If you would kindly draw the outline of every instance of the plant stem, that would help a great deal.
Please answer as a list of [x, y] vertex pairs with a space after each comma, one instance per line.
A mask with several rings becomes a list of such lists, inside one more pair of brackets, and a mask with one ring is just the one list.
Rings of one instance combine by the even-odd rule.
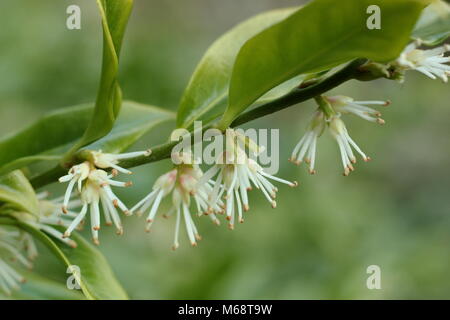
[[231, 127], [235, 127], [253, 120], [282, 110], [289, 107], [308, 100], [320, 95], [336, 87], [349, 80], [353, 79], [361, 73], [359, 67], [366, 63], [367, 59], [359, 59], [352, 62], [344, 68], [331, 76], [318, 83], [308, 87], [295, 89], [286, 95], [244, 113], [239, 116], [232, 122]]
[[[305, 88], [298, 88], [279, 98], [244, 113], [239, 116], [232, 122], [231, 127], [235, 127], [251, 121], [282, 110], [320, 95], [338, 86], [347, 81], [360, 77], [363, 72], [359, 67], [366, 63], [367, 59], [358, 59], [350, 63], [345, 67], [331, 76], [317, 83]], [[121, 166], [125, 168], [130, 168], [157, 161], [170, 158], [172, 148], [180, 142], [175, 141], [156, 146], [151, 148], [152, 153], [149, 157], [141, 156], [125, 160], [121, 162]], [[32, 178], [30, 181], [32, 185], [36, 189], [57, 181], [58, 177], [64, 175], [65, 171], [62, 167], [58, 166], [38, 176]], [[210, 125], [203, 128], [203, 131], [213, 127]]]

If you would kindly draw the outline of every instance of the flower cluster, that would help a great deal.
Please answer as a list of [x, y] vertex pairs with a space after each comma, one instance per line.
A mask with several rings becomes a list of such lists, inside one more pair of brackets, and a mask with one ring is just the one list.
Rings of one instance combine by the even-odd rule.
[[[70, 237], [72, 231], [80, 225], [89, 211], [90, 216], [92, 239], [95, 244], [99, 244], [99, 239], [98, 234], [101, 226], [100, 209], [101, 204], [106, 225], [110, 225], [114, 224], [119, 235], [123, 234], [123, 229], [118, 208], [126, 215], [131, 214], [127, 207], [115, 194], [112, 190], [112, 187], [126, 187], [131, 185], [131, 182], [123, 182], [112, 179], [120, 172], [129, 174], [130, 171], [117, 165], [120, 160], [126, 159], [138, 156], [146, 156], [150, 155], [150, 151], [135, 152], [115, 155], [99, 151], [91, 152], [92, 161], [86, 161], [71, 168], [67, 174], [59, 179], [60, 183], [69, 182], [63, 199], [62, 208], [62, 213], [74, 216], [73, 221], [68, 225], [66, 230], [62, 236], [66, 238]], [[79, 199], [76, 203], [71, 202], [72, 194], [76, 185], [79, 195]], [[69, 210], [75, 206], [81, 206], [81, 210], [76, 214]], [[110, 175], [105, 169], [112, 168]]]
[[[19, 288], [19, 284], [26, 280], [12, 265], [8, 264], [7, 260], [17, 261], [23, 266], [29, 269], [32, 269], [32, 261], [38, 256], [38, 252], [32, 236], [28, 233], [15, 230], [11, 230], [0, 227], [0, 289], [5, 293], [9, 295], [13, 292], [11, 291]], [[54, 226], [68, 226], [71, 219], [75, 217], [74, 213], [69, 211], [63, 216], [60, 211], [61, 209], [60, 199], [48, 200], [44, 199], [49, 195], [46, 193], [41, 193], [37, 195], [39, 202], [39, 217], [23, 212], [15, 214], [16, 218], [29, 225], [49, 235], [73, 248], [77, 246], [76, 242], [69, 238], [63, 238], [63, 234]], [[68, 208], [72, 208], [78, 204], [74, 201], [69, 203]]]
[[[197, 216], [209, 216], [214, 224], [220, 225], [217, 215], [225, 214], [232, 230], [237, 216], [238, 221], [243, 222], [243, 212], [249, 210], [248, 192], [253, 187], [260, 189], [272, 206], [276, 207], [275, 197], [278, 190], [269, 180], [280, 182], [293, 187], [297, 186], [297, 182], [290, 182], [268, 174], [252, 159], [248, 157], [244, 147], [249, 147], [249, 152], [256, 153], [262, 150], [256, 143], [235, 130], [228, 129], [226, 135], [226, 150], [218, 157], [215, 165], [204, 173], [195, 162], [190, 152], [174, 153], [171, 158], [176, 158], [174, 162], [179, 163], [175, 168], [161, 176], [157, 179], [151, 192], [134, 206], [130, 211], [140, 214], [148, 211], [147, 222], [147, 232], [151, 228], [158, 210], [163, 199], [171, 195], [171, 206], [166, 216], [176, 213], [176, 222], [173, 249], [179, 248], [179, 232], [182, 216], [190, 243], [194, 246], [201, 239], [191, 213], [191, 206], [196, 208]], [[195, 205], [191, 204], [192, 199]]]
[[[297, 182], [291, 182], [266, 173], [262, 167], [251, 157], [256, 155], [263, 149], [253, 141], [239, 132], [228, 128], [226, 135], [226, 150], [218, 157], [215, 165], [207, 171], [198, 184], [203, 185], [215, 177], [214, 187], [209, 197], [209, 210], [213, 210], [223, 195], [225, 196], [225, 208], [226, 218], [229, 222], [229, 228], [233, 230], [236, 219], [236, 214], [239, 222], [243, 223], [243, 212], [249, 210], [248, 192], [254, 187], [262, 192], [273, 208], [276, 208], [276, 192], [279, 190], [273, 185], [271, 181], [275, 181], [293, 187], [298, 186]], [[247, 155], [246, 148], [247, 146], [249, 155]]]
[[302, 138], [295, 147], [289, 160], [298, 165], [303, 161], [309, 165], [309, 171], [312, 175], [316, 173], [315, 166], [316, 159], [317, 141], [327, 127], [337, 143], [340, 151], [342, 164], [344, 168], [344, 175], [347, 176], [354, 169], [353, 164], [357, 163], [353, 149], [361, 156], [364, 161], [370, 161], [370, 157], [365, 154], [350, 136], [344, 122], [341, 117], [346, 114], [352, 114], [368, 121], [380, 124], [385, 124], [384, 120], [380, 118], [381, 113], [369, 106], [387, 106], [391, 103], [388, 101], [356, 101], [349, 97], [343, 96], [324, 97], [319, 100], [319, 108], [315, 113], [309, 124], [306, 134]]
[[28, 224], [31, 225], [73, 248], [77, 247], [76, 242], [69, 238], [65, 238], [62, 233], [54, 226], [61, 226], [68, 227], [76, 216], [76, 213], [71, 210], [81, 205], [79, 200], [70, 201], [67, 205], [66, 213], [64, 215], [61, 211], [63, 197], [49, 200], [46, 198], [50, 195], [46, 192], [43, 192], [36, 195], [39, 201], [39, 217], [36, 217], [28, 215], [20, 215], [21, 219]]
[[[312, 174], [316, 173], [315, 167], [317, 146], [317, 141], [327, 127], [338, 145], [345, 176], [354, 170], [354, 166], [356, 159], [354, 151], [360, 155], [365, 162], [371, 159], [361, 149], [350, 136], [346, 127], [342, 119], [342, 115], [351, 114], [368, 121], [384, 125], [385, 121], [381, 118], [381, 113], [377, 110], [372, 108], [372, 106], [386, 106], [391, 103], [388, 101], [354, 101], [352, 98], [343, 96], [335, 96], [333, 97], [325, 97], [315, 98], [319, 101], [319, 106], [308, 126], [307, 132], [298, 143], [295, 147], [289, 160], [299, 166], [303, 161], [309, 165], [309, 172]], [[403, 74], [408, 70], [415, 70], [420, 72], [433, 79], [441, 78], [446, 83], [450, 72], [450, 66], [446, 63], [450, 63], [450, 58], [444, 55], [450, 51], [450, 45], [446, 44], [442, 46], [432, 49], [420, 49], [421, 41], [419, 40], [408, 45], [396, 60], [387, 65], [380, 65], [380, 68], [390, 68], [395, 76], [392, 77], [403, 79]]]
[[[8, 229], [5, 227], [0, 227], [0, 290], [6, 294], [11, 295], [13, 290], [18, 290], [20, 283], [25, 282], [25, 278], [11, 265], [16, 261], [24, 267], [31, 269], [32, 265], [31, 260], [35, 258], [36, 254], [36, 250], [33, 241], [29, 235], [16, 230]], [[22, 254], [23, 248], [27, 248], [27, 255]]]
[[450, 62], [450, 57], [445, 56], [446, 53], [450, 52], [450, 45], [446, 44], [437, 48], [425, 50], [419, 48], [422, 43], [419, 39], [406, 47], [400, 56], [392, 65], [399, 71], [415, 70], [422, 73], [432, 79], [440, 78], [446, 83], [450, 74], [450, 66], [446, 64]]
[[194, 163], [192, 154], [185, 152], [171, 155], [178, 158], [176, 163], [181, 163], [170, 171], [159, 177], [156, 181], [151, 192], [134, 206], [131, 210], [139, 215], [148, 211], [146, 231], [150, 231], [163, 198], [167, 197], [171, 194], [171, 206], [168, 212], [165, 216], [167, 217], [175, 213], [176, 217], [175, 236], [174, 235], [173, 249], [179, 248], [179, 234], [181, 219], [182, 216], [189, 240], [192, 246], [197, 246], [197, 241], [201, 239], [191, 213], [190, 208], [192, 199], [194, 200], [198, 216], [204, 215], [208, 215], [215, 224], [220, 225], [215, 213], [222, 213], [223, 202], [219, 199], [209, 207], [208, 196], [214, 188], [214, 184], [210, 180], [200, 186], [198, 182], [202, 179], [203, 173], [197, 164]]
[[[32, 261], [38, 256], [38, 252], [32, 236], [28, 233], [11, 228], [0, 227], [0, 290], [9, 296], [13, 290], [18, 289], [20, 283], [25, 282], [25, 278], [7, 261], [17, 262], [28, 269], [32, 268]], [[78, 200], [70, 201], [67, 206], [68, 210], [66, 214], [61, 214], [61, 203], [62, 199], [47, 200], [48, 193], [44, 192], [37, 194], [39, 209], [39, 213], [37, 216], [24, 212], [15, 212], [12, 215], [23, 223], [33, 227], [64, 243], [73, 248], [77, 247], [76, 242], [69, 238], [63, 238], [63, 234], [55, 226], [69, 226], [72, 219], [76, 217], [75, 213], [69, 210], [79, 205]]]

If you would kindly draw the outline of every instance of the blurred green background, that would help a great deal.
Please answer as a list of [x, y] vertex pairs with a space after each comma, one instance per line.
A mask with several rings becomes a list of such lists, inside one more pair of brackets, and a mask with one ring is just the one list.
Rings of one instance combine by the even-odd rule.
[[[252, 210], [246, 215], [246, 222], [231, 232], [224, 225], [216, 227], [205, 218], [195, 220], [204, 238], [196, 249], [189, 247], [185, 233], [181, 234], [181, 247], [175, 252], [170, 251], [175, 219], [158, 219], [151, 234], [144, 233], [144, 218], [132, 217], [125, 219], [125, 236], [117, 237], [112, 229], [102, 229], [100, 249], [104, 254], [132, 299], [415, 299], [450, 298], [450, 211], [449, 86], [437, 81], [432, 81], [417, 73], [409, 73], [405, 85], [384, 81], [365, 83], [350, 82], [333, 93], [352, 96], [359, 100], [391, 99], [394, 104], [383, 112], [386, 125], [382, 127], [350, 117], [345, 118], [351, 135], [374, 160], [370, 163], [358, 163], [356, 171], [349, 177], [342, 177], [337, 146], [327, 133], [319, 141], [318, 175], [309, 177], [304, 167], [297, 168], [285, 160], [305, 129], [306, 121], [314, 108], [312, 103], [303, 104], [249, 124], [254, 127], [280, 128], [281, 146], [281, 177], [302, 181], [299, 188], [280, 187], [277, 210], [271, 209], [261, 194], [253, 191], [251, 198]], [[101, 46], [100, 22], [94, 1], [81, 0], [61, 1], [48, 0], [0, 2], [0, 135], [23, 127], [50, 110], [94, 100], [100, 68]], [[291, 0], [158, 0], [136, 0], [122, 50], [120, 79], [125, 98], [175, 110], [192, 71], [206, 49], [213, 40], [240, 21], [268, 9], [296, 5], [302, 2]], [[157, 176], [172, 166], [168, 160], [135, 169], [135, 186], [122, 194], [127, 203], [134, 203], [148, 192]], [[42, 247], [35, 272], [62, 282], [66, 279], [65, 269]], [[70, 31], [65, 28], [66, 6], [77, 3], [82, 9], [82, 30]], [[382, 290], [369, 290], [366, 286], [368, 265], [380, 265], [382, 273]], [[163, 142], [172, 127], [166, 125], [146, 136], [135, 149]]]

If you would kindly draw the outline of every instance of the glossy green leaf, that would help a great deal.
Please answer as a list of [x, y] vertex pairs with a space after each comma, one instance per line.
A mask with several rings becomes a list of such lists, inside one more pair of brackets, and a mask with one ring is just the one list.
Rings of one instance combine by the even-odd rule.
[[[55, 162], [61, 160], [62, 156], [76, 140], [80, 138], [88, 124], [94, 109], [94, 105], [80, 105], [59, 110], [52, 112], [26, 128], [1, 140], [0, 141], [0, 174], [43, 160]], [[121, 152], [130, 146], [144, 134], [160, 123], [174, 118], [174, 114], [166, 110], [129, 101], [124, 101], [122, 111], [114, 128], [109, 134], [93, 144], [89, 148], [101, 149], [108, 152]]]
[[39, 215], [39, 210], [38, 201], [35, 194], [34, 190], [30, 184], [28, 180], [20, 170], [16, 170], [6, 175], [0, 177], [0, 203], [6, 204], [8, 208], [12, 208], [16, 209], [20, 211], [24, 211], [35, 215]]
[[[80, 286], [83, 293], [88, 299], [105, 300], [113, 299], [118, 300], [128, 299], [128, 296], [117, 280], [107, 261], [100, 251], [75, 232], [70, 236], [77, 244], [77, 248], [72, 248], [59, 241], [55, 241], [43, 232], [26, 223], [15, 220], [9, 219], [11, 225], [16, 225], [31, 234], [45, 245], [65, 266], [64, 271], [70, 266], [78, 266], [80, 270], [80, 274], [74, 274]], [[2, 222], [0, 219], [0, 224], [8, 221], [4, 217]]]
[[300, 75], [293, 78], [274, 88], [265, 94], [260, 98], [257, 100], [256, 105], [263, 104], [270, 102], [279, 98], [287, 94], [294, 89], [300, 86], [307, 76], [308, 75]]
[[101, 138], [109, 133], [112, 128], [121, 108], [122, 100], [121, 90], [117, 79], [119, 63], [119, 55], [126, 25], [133, 5], [133, 0], [116, 0], [112, 1], [102, 0], [97, 0], [102, 19], [103, 35], [103, 58], [101, 76], [95, 107], [91, 120], [82, 137], [69, 151], [66, 157], [69, 158], [80, 148]]
[[81, 105], [60, 109], [50, 113], [41, 118], [27, 127], [0, 140], [0, 172], [4, 173], [11, 169], [19, 168], [51, 155], [57, 149], [74, 142], [81, 137], [88, 124], [93, 111], [93, 105]]
[[[248, 41], [241, 49], [236, 60], [231, 78], [228, 107], [219, 127], [223, 129], [230, 125], [234, 118], [269, 90], [298, 75], [325, 70], [357, 58], [367, 58], [379, 62], [386, 62], [394, 59], [399, 55], [410, 39], [411, 32], [422, 10], [432, 0], [339, 0], [314, 0], [284, 20], [260, 33]], [[372, 15], [367, 13], [367, 8], [372, 5], [378, 5], [381, 10], [381, 29], [368, 30], [367, 19]]]
[[450, 35], [450, 5], [442, 1], [436, 1], [424, 10], [419, 20], [413, 33], [413, 38], [422, 40], [424, 44], [432, 46], [440, 43], [446, 40]]
[[285, 18], [294, 12], [298, 8], [289, 8], [287, 9], [275, 10], [263, 13], [251, 18], [235, 27], [216, 40], [207, 51], [196, 68], [183, 95], [178, 112], [177, 119], [177, 126], [186, 128], [190, 126], [195, 120], [200, 119], [208, 112], [216, 112], [221, 107], [225, 107], [227, 99], [230, 79], [234, 62], [239, 51], [243, 44], [249, 39], [258, 33]]
[[21, 272], [21, 273], [26, 279], [26, 283], [22, 284], [19, 290], [15, 291], [11, 296], [4, 296], [0, 295], [0, 299], [7, 299], [32, 300], [81, 300], [85, 299], [80, 290], [69, 290], [67, 287], [65, 282], [59, 282], [45, 278], [33, 272]]
[[119, 153], [127, 149], [146, 133], [159, 124], [166, 121], [175, 119], [175, 114], [170, 111], [152, 106], [140, 104], [135, 102], [127, 101], [124, 104], [123, 109], [112, 131], [107, 136], [86, 147], [88, 149], [102, 150], [103, 151], [113, 153]]

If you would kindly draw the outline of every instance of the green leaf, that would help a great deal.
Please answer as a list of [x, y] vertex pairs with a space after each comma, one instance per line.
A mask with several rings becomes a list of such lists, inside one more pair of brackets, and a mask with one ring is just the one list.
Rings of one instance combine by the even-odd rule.
[[14, 292], [11, 297], [4, 297], [0, 295], [0, 299], [4, 298], [24, 300], [83, 300], [84, 296], [77, 290], [69, 290], [66, 285], [67, 284], [51, 280], [31, 272], [21, 272], [21, 273], [26, 279], [26, 283], [22, 284], [19, 290]]
[[79, 105], [58, 110], [48, 114], [29, 126], [0, 140], [0, 173], [4, 173], [9, 170], [19, 168], [51, 155], [55, 150], [71, 143], [80, 138], [86, 128], [93, 111], [93, 105]]
[[124, 104], [123, 109], [112, 131], [107, 136], [86, 147], [86, 149], [96, 150], [100, 149], [105, 152], [115, 153], [119, 153], [127, 149], [145, 134], [157, 125], [163, 122], [174, 119], [175, 115], [173, 112], [152, 106], [140, 104], [135, 102], [127, 101]]
[[66, 157], [68, 159], [80, 148], [101, 138], [110, 132], [119, 113], [122, 101], [122, 96], [119, 84], [117, 79], [119, 62], [119, 55], [126, 25], [133, 5], [133, 0], [117, 0], [113, 1], [101, 0], [97, 0], [102, 19], [103, 35], [103, 59], [100, 83], [99, 87], [94, 111], [91, 120], [82, 137], [69, 151]]
[[419, 20], [413, 33], [413, 39], [421, 39], [425, 45], [433, 46], [443, 42], [450, 36], [450, 5], [442, 1], [436, 1], [424, 10], [422, 15]]
[[300, 85], [307, 77], [307, 75], [300, 75], [293, 78], [274, 88], [265, 94], [259, 99], [257, 100], [256, 105], [263, 104], [270, 102], [279, 98], [289, 93], [290, 92], [294, 89], [300, 86]]
[[[410, 39], [411, 32], [422, 10], [431, 0], [339, 0], [315, 0], [277, 24], [263, 31], [248, 41], [241, 49], [236, 59], [231, 79], [228, 106], [219, 126], [222, 130], [228, 127], [234, 118], [269, 90], [298, 75], [326, 70], [357, 58], [366, 58], [379, 62], [385, 62], [396, 59]], [[368, 30], [367, 25], [367, 8], [372, 5], [378, 5], [381, 10], [381, 29]]]
[[253, 36], [290, 15], [298, 8], [287, 8], [289, 9], [274, 10], [260, 14], [247, 20], [230, 30], [213, 43], [201, 60], [195, 70], [183, 95], [178, 112], [177, 119], [177, 126], [187, 128], [192, 125], [195, 120], [199, 119], [207, 113], [213, 111], [217, 112], [220, 107], [225, 107], [227, 99], [232, 70], [237, 54], [244, 43]]
[[17, 170], [5, 175], [0, 177], [0, 201], [6, 204], [8, 208], [12, 208], [29, 213], [35, 215], [39, 215], [39, 208], [38, 201], [35, 194], [34, 190], [27, 179], [21, 171]]
[[[59, 161], [75, 140], [80, 138], [88, 124], [94, 109], [93, 105], [86, 104], [62, 109], [50, 113], [24, 129], [0, 140], [0, 174], [40, 161]], [[129, 101], [124, 101], [122, 111], [111, 133], [93, 144], [89, 148], [102, 149], [106, 152], [121, 152], [138, 140], [141, 136], [160, 123], [174, 118], [174, 114], [166, 110]]]
[[118, 300], [128, 299], [128, 296], [117, 280], [107, 261], [98, 249], [94, 247], [87, 241], [77, 233], [73, 233], [71, 237], [77, 244], [77, 248], [74, 249], [61, 242], [53, 241], [48, 235], [28, 224], [20, 221], [3, 218], [0, 223], [8, 223], [19, 227], [31, 234], [49, 248], [52, 253], [67, 267], [72, 266], [78, 266], [80, 270], [80, 275], [74, 274], [80, 286], [83, 293], [88, 299], [105, 300], [113, 299]]

